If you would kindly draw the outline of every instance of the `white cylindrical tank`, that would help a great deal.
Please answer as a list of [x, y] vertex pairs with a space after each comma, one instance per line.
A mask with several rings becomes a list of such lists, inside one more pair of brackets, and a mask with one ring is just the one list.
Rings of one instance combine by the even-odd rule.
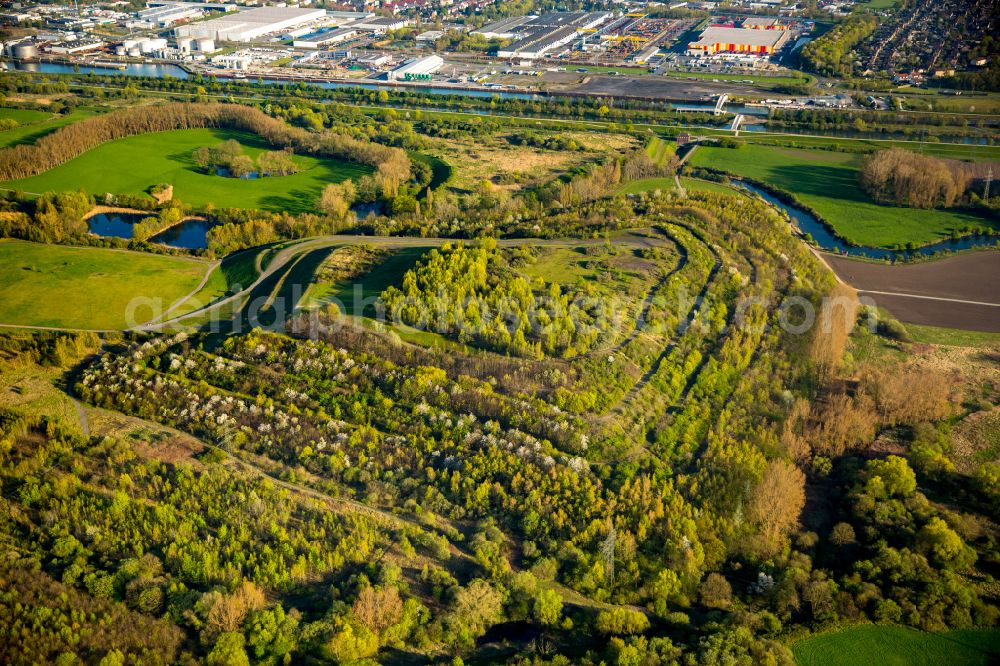
[[123, 46], [120, 46], [116, 47], [115, 52], [117, 56], [123, 56], [127, 55], [128, 49], [127, 49]]
[[197, 40], [197, 50], [201, 52], [212, 52], [216, 50], [215, 43], [213, 39], [207, 38], [202, 38]]
[[177, 48], [183, 53], [189, 53], [192, 49], [193, 39], [189, 37], [178, 37], [176, 41], [177, 41]]
[[126, 50], [129, 57], [140, 57], [142, 53], [141, 49], [138, 47], [134, 47]]
[[144, 40], [140, 43], [139, 47], [142, 53], [150, 53], [167, 47], [167, 40], [162, 38], [156, 38]]
[[126, 50], [138, 47], [141, 41], [138, 40], [131, 39], [123, 41], [122, 45]]
[[37, 58], [39, 54], [37, 46], [32, 43], [20, 43], [12, 46], [11, 51], [11, 55], [16, 59], [30, 59]]

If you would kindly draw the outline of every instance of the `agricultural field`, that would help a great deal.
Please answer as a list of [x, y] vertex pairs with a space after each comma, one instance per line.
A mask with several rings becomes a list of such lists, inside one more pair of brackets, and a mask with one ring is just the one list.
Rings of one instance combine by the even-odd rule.
[[856, 244], [874, 247], [900, 247], [910, 243], [924, 245], [949, 238], [952, 233], [961, 233], [964, 229], [984, 227], [1000, 230], [1000, 223], [966, 213], [940, 210], [916, 209], [875, 204], [859, 187], [858, 170], [862, 157], [857, 154], [760, 146], [752, 144], [737, 148], [700, 146], [689, 160], [689, 164], [711, 168], [762, 181], [793, 194], [800, 201], [813, 209], [841, 235]]
[[935, 666], [942, 664], [957, 666], [986, 666], [1000, 660], [1000, 631], [962, 630], [936, 634], [895, 626], [860, 626], [841, 630], [804, 639], [795, 643], [792, 648], [798, 666], [867, 666], [874, 663], [913, 666]]
[[[151, 299], [165, 309], [198, 286], [208, 267], [207, 262], [181, 257], [160, 256], [119, 250], [51, 246], [17, 241], [2, 241], [0, 247], [0, 325], [12, 325], [98, 329], [120, 329], [126, 327], [128, 308], [133, 299]], [[143, 323], [154, 315], [147, 305], [135, 309], [136, 324]]]
[[[256, 135], [219, 129], [191, 129], [135, 136], [106, 143], [66, 163], [37, 176], [0, 184], [3, 187], [37, 193], [66, 190], [69, 184], [95, 194], [112, 193], [141, 194], [156, 184], [166, 182], [174, 185], [174, 198], [198, 207], [211, 203], [218, 207], [256, 208], [273, 211], [306, 212], [314, 209], [316, 201], [325, 184], [356, 178], [371, 171], [360, 165], [299, 155], [293, 158], [303, 170], [292, 175], [250, 179], [231, 178], [203, 173], [195, 165], [192, 156], [194, 150], [203, 146], [213, 146], [230, 139], [238, 140], [248, 157], [255, 158], [270, 147]], [[120, 165], [111, 169], [106, 165]]]

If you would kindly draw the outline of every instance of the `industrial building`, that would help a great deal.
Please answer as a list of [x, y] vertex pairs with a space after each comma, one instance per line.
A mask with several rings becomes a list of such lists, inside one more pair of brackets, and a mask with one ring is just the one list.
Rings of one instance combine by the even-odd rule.
[[302, 37], [293, 41], [293, 46], [297, 48], [318, 49], [337, 44], [355, 37], [359, 32], [353, 28], [340, 28], [329, 31], [325, 31]]
[[328, 10], [326, 18], [330, 25], [341, 27], [347, 26], [361, 20], [375, 17], [375, 14], [368, 12], [357, 12], [333, 10]]
[[104, 42], [96, 38], [83, 37], [69, 41], [65, 41], [53, 44], [47, 48], [48, 52], [67, 55], [99, 50], [104, 47]]
[[512, 22], [498, 22], [473, 33], [489, 37], [504, 34], [518, 40], [498, 51], [497, 56], [504, 58], [515, 57], [529, 59], [535, 59], [569, 43], [579, 34], [592, 31], [607, 20], [609, 14], [602, 12], [551, 12], [539, 16], [527, 17], [525, 22], [516, 24]]
[[365, 55], [358, 58], [358, 64], [370, 70], [377, 70], [383, 68], [391, 63], [391, 58], [388, 54], [382, 53], [373, 53], [375, 54]]
[[723, 52], [744, 53], [758, 55], [770, 55], [780, 48], [788, 38], [789, 32], [784, 30], [754, 29], [710, 26], [703, 31], [698, 41], [688, 43], [687, 55], [712, 55]]
[[775, 30], [786, 30], [790, 27], [777, 18], [772, 18], [748, 17], [741, 23], [741, 27], [748, 29]]
[[488, 39], [512, 39], [524, 34], [520, 27], [537, 17], [531, 16], [522, 16], [518, 17], [507, 18], [485, 25], [477, 30], [473, 30], [470, 34], [475, 35], [480, 35]]
[[445, 36], [445, 32], [440, 30], [430, 30], [418, 34], [415, 38], [416, 43], [433, 43]]
[[389, 72], [389, 80], [429, 80], [432, 74], [438, 70], [443, 66], [444, 62], [442, 58], [436, 55], [431, 55], [409, 61]]
[[372, 32], [376, 34], [382, 34], [386, 32], [403, 28], [409, 25], [409, 21], [403, 18], [387, 17], [374, 17], [350, 24], [350, 27], [363, 31]]
[[294, 7], [263, 7], [243, 11], [202, 22], [181, 26], [174, 30], [177, 37], [211, 38], [217, 41], [249, 42], [264, 36], [296, 28], [325, 18], [326, 14], [325, 10]]
[[139, 19], [152, 25], [160, 27], [167, 27], [177, 22], [202, 16], [203, 13], [201, 7], [181, 4], [174, 5], [161, 5], [148, 8], [137, 13]]

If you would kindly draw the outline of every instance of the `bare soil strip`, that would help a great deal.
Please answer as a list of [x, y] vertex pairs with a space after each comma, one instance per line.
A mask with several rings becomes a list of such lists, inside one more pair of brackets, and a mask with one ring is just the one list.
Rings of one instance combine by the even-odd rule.
[[985, 251], [952, 256], [939, 260], [913, 264], [897, 265], [877, 264], [824, 253], [823, 257], [840, 278], [853, 286], [905, 323], [910, 323], [968, 330], [1000, 332], [1000, 280], [1000, 251]]

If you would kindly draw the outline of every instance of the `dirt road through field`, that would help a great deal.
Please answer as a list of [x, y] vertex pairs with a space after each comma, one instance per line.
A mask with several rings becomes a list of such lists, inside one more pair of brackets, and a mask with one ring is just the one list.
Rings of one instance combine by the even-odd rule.
[[1000, 332], [1000, 251], [984, 251], [958, 255], [942, 259], [912, 264], [887, 265], [855, 260], [832, 254], [824, 253], [823, 257], [840, 278], [905, 323], [910, 323], [968, 330]]

